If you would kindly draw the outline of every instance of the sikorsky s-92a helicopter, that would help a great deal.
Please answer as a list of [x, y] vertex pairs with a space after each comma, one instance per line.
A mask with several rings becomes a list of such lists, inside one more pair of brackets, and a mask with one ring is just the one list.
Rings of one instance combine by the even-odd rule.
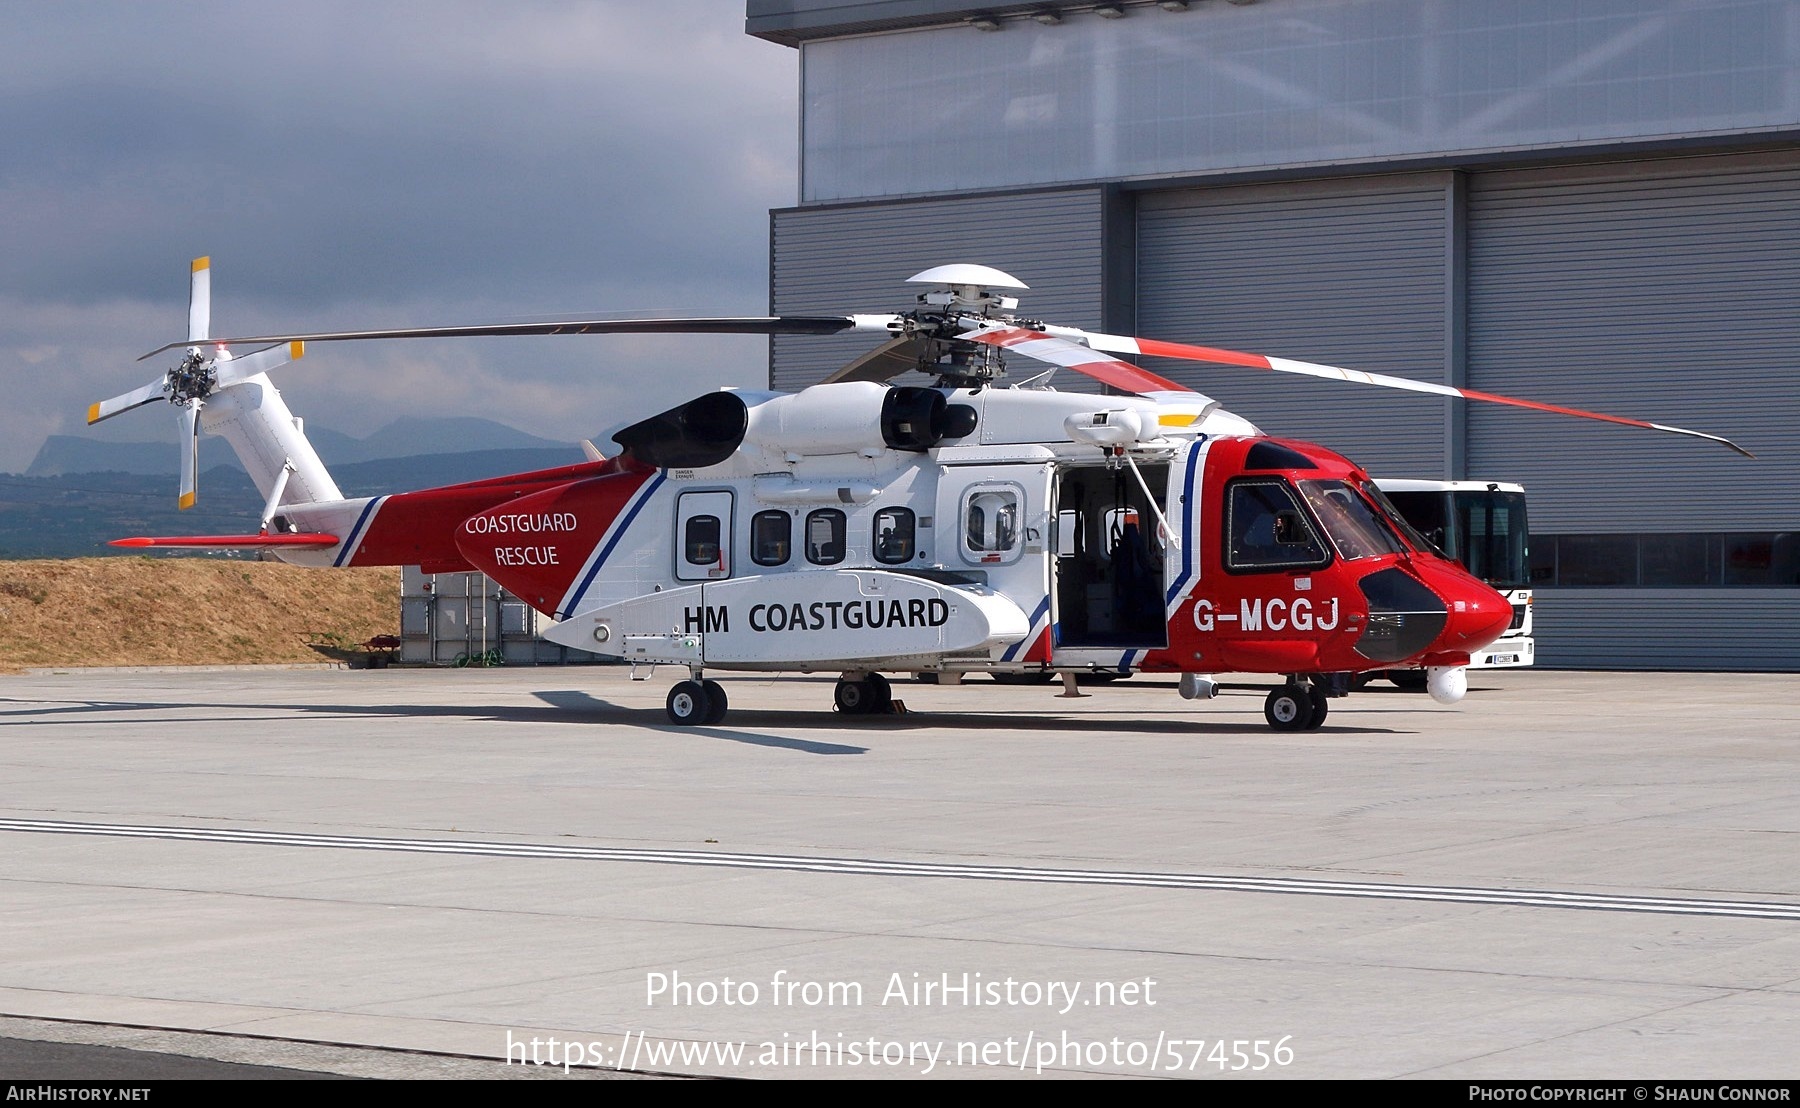
[[[478, 569], [556, 621], [544, 638], [634, 663], [634, 676], [668, 664], [688, 671], [666, 699], [677, 724], [717, 724], [727, 712], [726, 692], [707, 670], [839, 672], [834, 706], [853, 715], [892, 710], [888, 673], [1002, 675], [1177, 673], [1184, 698], [1212, 697], [1224, 672], [1272, 675], [1264, 716], [1278, 731], [1318, 728], [1357, 672], [1420, 665], [1440, 702], [1462, 698], [1469, 655], [1504, 632], [1513, 614], [1508, 602], [1412, 531], [1357, 464], [1319, 445], [1268, 436], [1207, 397], [1112, 355], [1143, 355], [1224, 364], [1530, 408], [1735, 444], [1702, 432], [1452, 387], [1228, 350], [1104, 334], [1017, 317], [1019, 280], [983, 265], [945, 265], [917, 274], [918, 306], [901, 314], [569, 322], [210, 338], [210, 264], [193, 264], [188, 340], [183, 360], [150, 385], [91, 407], [89, 423], [162, 399], [176, 406], [182, 440], [181, 505], [195, 500], [197, 434], [225, 436], [267, 500], [257, 534], [120, 540], [122, 545], [265, 548], [289, 562], [318, 566], [419, 565], [429, 572]], [[266, 374], [317, 341], [646, 332], [880, 335], [886, 340], [821, 383], [792, 394], [721, 389], [622, 428], [617, 454], [566, 467], [370, 498], [344, 499]], [[1012, 356], [1078, 371], [1125, 395], [1097, 395], [1002, 383]], [[889, 383], [911, 369], [936, 377], [929, 387]]]

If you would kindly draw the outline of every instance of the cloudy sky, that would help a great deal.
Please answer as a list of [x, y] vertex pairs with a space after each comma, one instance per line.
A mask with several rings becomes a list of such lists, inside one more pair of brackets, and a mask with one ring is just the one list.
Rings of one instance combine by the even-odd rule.
[[[766, 306], [767, 210], [796, 200], [797, 52], [745, 36], [743, 0], [430, 0], [426, 2], [254, 2], [23, 0], [6, 7], [7, 62], [0, 80], [0, 369], [8, 388], [0, 413], [0, 472], [25, 469], [47, 434], [84, 434], [86, 405], [156, 378], [163, 362], [135, 362], [141, 353], [184, 336], [189, 259], [212, 256], [214, 334], [650, 314], [761, 314]], [[766, 379], [766, 343], [760, 338], [562, 338], [320, 345], [276, 377], [294, 410], [315, 424], [363, 436], [399, 415], [483, 415], [559, 441], [588, 436], [720, 384], [756, 386]], [[153, 405], [100, 427], [109, 438], [169, 441], [173, 469], [174, 417]]]

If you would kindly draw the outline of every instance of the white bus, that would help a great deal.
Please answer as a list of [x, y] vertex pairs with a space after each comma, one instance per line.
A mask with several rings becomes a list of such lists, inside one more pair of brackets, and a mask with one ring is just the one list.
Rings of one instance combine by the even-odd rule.
[[[1524, 489], [1518, 484], [1484, 481], [1377, 479], [1376, 484], [1413, 527], [1473, 574], [1508, 597], [1514, 613], [1509, 629], [1500, 639], [1471, 656], [1471, 668], [1527, 667], [1534, 663], [1533, 600], [1529, 571], [1529, 537]], [[1424, 671], [1397, 671], [1387, 675], [1402, 687], [1425, 687]]]

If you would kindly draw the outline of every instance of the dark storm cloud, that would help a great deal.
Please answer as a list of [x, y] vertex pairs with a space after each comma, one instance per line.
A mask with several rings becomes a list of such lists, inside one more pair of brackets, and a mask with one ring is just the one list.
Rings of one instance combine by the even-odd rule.
[[[166, 5], [30, 5], [17, 29], [38, 55], [6, 81], [5, 130], [19, 137], [0, 177], [17, 218], [0, 274], [7, 285], [59, 297], [134, 296], [176, 260], [203, 249], [230, 258], [240, 283], [269, 295], [314, 298], [439, 288], [471, 293], [504, 285], [525, 291], [587, 281], [622, 258], [673, 277], [765, 236], [762, 212], [789, 197], [732, 168], [767, 138], [774, 161], [792, 157], [792, 54], [742, 36], [742, 4], [709, 0], [690, 3]], [[737, 276], [756, 275], [755, 258], [736, 260]]]
[[[56, 367], [57, 382], [0, 427], [0, 470], [29, 462], [31, 429], [72, 431], [66, 414], [151, 376], [129, 358], [178, 335], [188, 259], [203, 252], [215, 258], [215, 318], [228, 327], [276, 329], [422, 323], [607, 311], [758, 312], [765, 306], [767, 209], [794, 199], [795, 53], [744, 36], [742, 0], [433, 3], [27, 3], [8, 7], [9, 64], [0, 87], [0, 371], [10, 380]], [[335, 365], [401, 367], [414, 388], [368, 401], [429, 405], [431, 370], [517, 382], [538, 401], [566, 383], [575, 404], [600, 399], [594, 371], [619, 361], [623, 347], [512, 356], [432, 351], [337, 353]], [[561, 434], [578, 433], [568, 412], [512, 411], [506, 395], [492, 398], [494, 415]], [[745, 349], [700, 346], [686, 376], [704, 385], [704, 361], [726, 356], [743, 384]], [[151, 332], [119, 333], [154, 316], [165, 321]], [[140, 438], [161, 437], [160, 421], [146, 421]], [[441, 391], [466, 401], [466, 380]], [[358, 412], [376, 423], [405, 412]]]

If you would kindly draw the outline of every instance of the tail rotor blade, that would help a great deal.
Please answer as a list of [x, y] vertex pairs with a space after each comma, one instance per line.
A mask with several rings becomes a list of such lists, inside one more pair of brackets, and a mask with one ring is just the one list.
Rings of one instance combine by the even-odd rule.
[[181, 510], [192, 508], [197, 499], [198, 445], [198, 420], [200, 403], [194, 402], [178, 407], [179, 434], [181, 453], [180, 487], [178, 505]]
[[227, 387], [292, 361], [298, 360], [304, 356], [304, 342], [294, 341], [281, 345], [267, 348], [241, 357], [227, 360], [222, 357], [214, 363], [216, 388]]
[[188, 339], [190, 343], [206, 339], [210, 331], [210, 257], [201, 257], [193, 260], [191, 267]]
[[165, 398], [164, 379], [159, 378], [136, 390], [90, 405], [87, 422], [91, 425], [140, 406]]

